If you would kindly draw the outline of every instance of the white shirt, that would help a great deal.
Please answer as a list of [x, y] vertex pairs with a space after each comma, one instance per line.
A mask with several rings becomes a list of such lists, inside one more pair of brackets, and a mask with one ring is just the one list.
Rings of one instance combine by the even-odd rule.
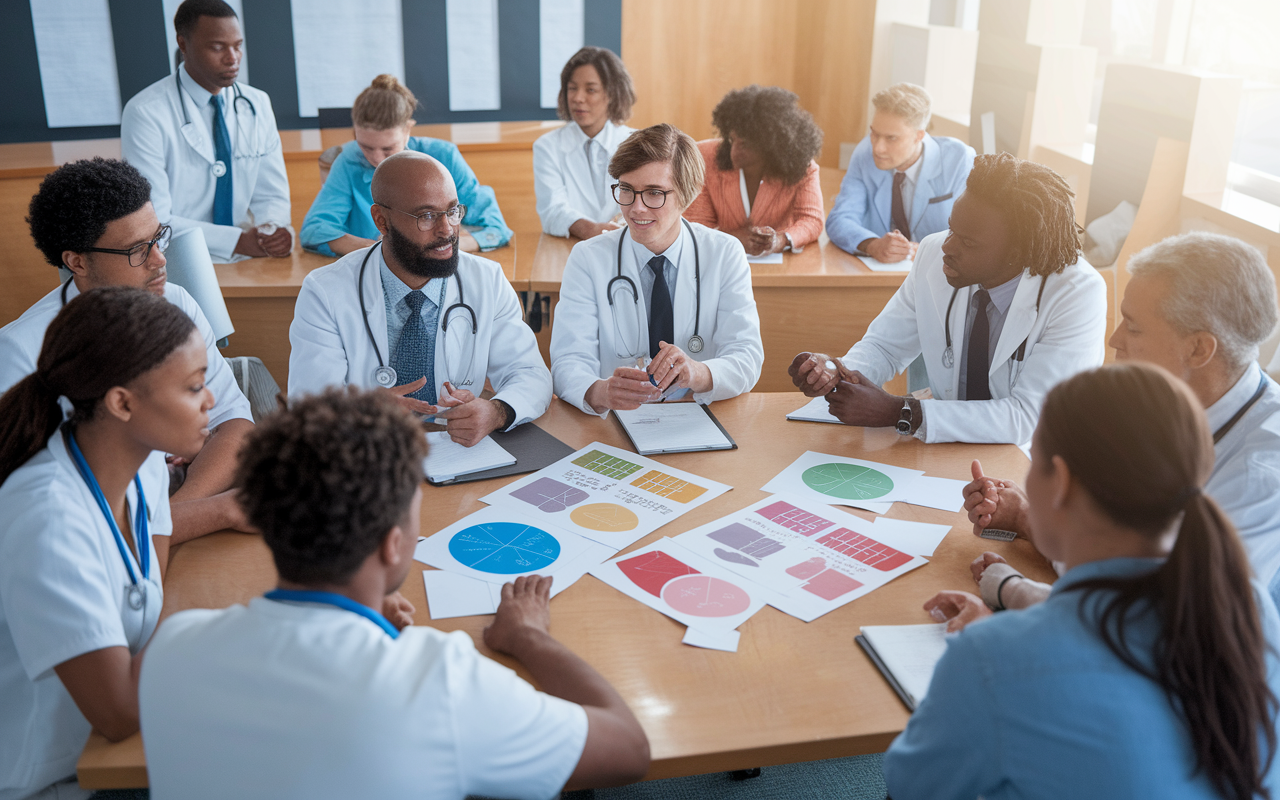
[[1244, 416], [1237, 421], [1215, 446], [1215, 467], [1205, 488], [1205, 493], [1214, 498], [1232, 520], [1241, 537], [1256, 576], [1269, 587], [1280, 571], [1280, 385], [1264, 375], [1257, 363], [1252, 363], [1235, 385], [1206, 411], [1210, 429], [1216, 432], [1232, 418], [1255, 394], [1261, 381], [1265, 379], [1265, 391]]
[[[213, 173], [215, 159], [212, 95], [192, 80], [182, 65], [178, 70], [177, 82], [171, 74], [142, 90], [125, 104], [121, 124], [122, 156], [151, 182], [151, 201], [160, 220], [179, 231], [189, 227], [201, 227], [214, 262], [235, 261], [234, 249], [243, 230], [267, 222], [286, 228], [291, 222], [290, 197], [281, 144], [270, 100], [266, 93], [241, 83], [221, 90], [224, 116], [232, 147], [233, 200], [232, 209], [233, 225], [215, 225], [212, 220], [217, 178]], [[178, 81], [184, 90], [179, 97]]]
[[[567, 261], [553, 326], [550, 350], [555, 394], [587, 413], [596, 413], [585, 401], [585, 393], [597, 380], [608, 378], [618, 366], [635, 368], [637, 356], [649, 357], [648, 299], [643, 276], [651, 273], [644, 264], [654, 255], [645, 248], [628, 248], [624, 242], [621, 270], [642, 295], [637, 304], [623, 280], [613, 283], [614, 305], [609, 305], [609, 283], [618, 273], [619, 238], [627, 234], [626, 229], [608, 232], [575, 245]], [[679, 263], [671, 286], [675, 343], [690, 357], [707, 365], [714, 383], [710, 392], [694, 393], [694, 400], [705, 404], [747, 393], [759, 379], [764, 359], [757, 308], [752, 291], [750, 269], [741, 243], [734, 236], [691, 222], [694, 239], [682, 223], [680, 237], [667, 252], [675, 253]], [[700, 353], [691, 352], [688, 344], [696, 329], [706, 345]], [[701, 309], [698, 314], [696, 262], [700, 263]]]
[[545, 233], [567, 238], [571, 225], [579, 219], [586, 219], [599, 223], [607, 222], [619, 213], [619, 209], [609, 189], [613, 181], [608, 174], [607, 166], [618, 146], [634, 132], [633, 128], [607, 121], [601, 131], [592, 139], [591, 154], [593, 161], [589, 163], [585, 145], [589, 140], [578, 124], [571, 122], [540, 137], [533, 145], [533, 162], [537, 211]]
[[[150, 539], [146, 541], [151, 561], [142, 610], [133, 610], [125, 599], [130, 579], [112, 532], [64, 443], [61, 431], [55, 431], [45, 447], [6, 479], [0, 493], [0, 603], [0, 800], [25, 798], [71, 776], [91, 728], [52, 668], [80, 655], [109, 647], [124, 646], [136, 654], [147, 642], [157, 622], [163, 599], [158, 561]], [[154, 451], [139, 469], [152, 535], [170, 535], [172, 527], [168, 497], [168, 471], [162, 454]], [[132, 481], [126, 493], [130, 519], [135, 521], [140, 508]], [[136, 529], [120, 532], [132, 541]]]
[[[0, 329], [0, 394], [35, 370], [46, 329], [63, 306], [63, 287], [58, 287], [46, 295], [17, 319]], [[227, 363], [218, 350], [211, 327], [196, 302], [186, 290], [174, 283], [166, 282], [164, 294], [166, 300], [182, 309], [194, 322], [206, 346], [208, 361], [205, 383], [214, 395], [214, 406], [210, 411], [209, 428], [213, 429], [230, 419], [252, 419], [250, 404], [241, 391]], [[68, 302], [80, 294], [73, 280], [66, 288], [66, 298]]]
[[575, 769], [587, 739], [587, 717], [581, 706], [540, 693], [510, 670], [480, 655], [465, 632], [444, 633], [428, 627], [407, 627], [396, 640], [368, 619], [332, 606], [256, 599], [247, 606], [181, 612], [166, 619], [147, 653], [140, 678], [140, 712], [152, 797], [188, 800], [238, 798], [462, 798], [468, 794], [542, 800], [557, 794]]

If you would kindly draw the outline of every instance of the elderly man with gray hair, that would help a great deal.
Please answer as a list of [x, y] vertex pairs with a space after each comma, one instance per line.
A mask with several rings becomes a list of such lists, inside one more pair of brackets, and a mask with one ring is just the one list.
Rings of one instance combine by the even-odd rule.
[[881, 90], [871, 98], [875, 111], [868, 136], [858, 144], [849, 161], [847, 172], [825, 226], [832, 242], [848, 252], [865, 254], [883, 262], [896, 262], [913, 257], [917, 243], [930, 234], [946, 230], [953, 202], [963, 191], [975, 157], [975, 149], [955, 138], [930, 136], [927, 132], [931, 117], [931, 98], [924, 88], [908, 83], [898, 83]]
[[[1131, 275], [1121, 306], [1123, 320], [1109, 340], [1118, 360], [1148, 361], [1166, 369], [1187, 383], [1205, 408], [1214, 443], [1215, 465], [1205, 490], [1229, 516], [1239, 532], [1256, 576], [1268, 584], [1273, 598], [1280, 599], [1280, 387], [1258, 365], [1259, 344], [1269, 337], [1277, 325], [1277, 292], [1274, 278], [1260, 252], [1235, 238], [1198, 231], [1169, 238], [1136, 254], [1127, 265]], [[1024, 578], [995, 553], [985, 553], [970, 566], [981, 589], [982, 600], [964, 592], [943, 592], [925, 604], [928, 610], [936, 608], [958, 628], [996, 608], [1020, 608], [1045, 599], [1050, 587]], [[984, 477], [976, 460], [973, 466], [975, 480], [965, 488], [965, 505], [977, 535], [987, 528], [1010, 530], [1024, 536], [1031, 532], [1024, 489], [1012, 482]]]

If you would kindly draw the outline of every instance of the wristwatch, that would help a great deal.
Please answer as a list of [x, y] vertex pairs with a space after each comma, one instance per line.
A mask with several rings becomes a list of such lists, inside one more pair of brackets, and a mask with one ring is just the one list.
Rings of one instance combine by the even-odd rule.
[[913, 415], [909, 399], [904, 401], [904, 404], [900, 412], [900, 416], [896, 424], [896, 429], [899, 434], [906, 435], [911, 435], [913, 431]]

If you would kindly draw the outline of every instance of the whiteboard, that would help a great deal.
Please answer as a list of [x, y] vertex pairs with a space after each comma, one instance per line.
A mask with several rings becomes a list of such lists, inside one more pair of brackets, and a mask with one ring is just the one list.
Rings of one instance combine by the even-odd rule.
[[339, 0], [295, 0], [291, 5], [298, 90], [299, 113], [300, 117], [317, 117], [321, 108], [350, 108], [356, 97], [379, 73], [393, 74], [403, 82], [405, 78], [403, 25], [400, 0], [362, 0], [358, 4]]

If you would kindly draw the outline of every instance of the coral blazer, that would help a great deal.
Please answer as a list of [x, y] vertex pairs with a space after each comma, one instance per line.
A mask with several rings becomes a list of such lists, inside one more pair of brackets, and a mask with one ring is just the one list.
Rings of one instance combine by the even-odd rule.
[[[779, 233], [790, 233], [795, 248], [801, 248], [817, 240], [823, 228], [824, 210], [818, 164], [811, 161], [805, 175], [798, 183], [789, 186], [776, 179], [767, 179], [759, 186], [751, 214], [751, 225], [772, 227]], [[721, 139], [699, 141], [698, 146], [706, 165], [706, 178], [703, 190], [684, 214], [687, 219], [710, 227], [728, 231], [739, 229], [748, 222], [743, 203], [738, 169], [722, 170], [717, 167], [715, 154]]]

